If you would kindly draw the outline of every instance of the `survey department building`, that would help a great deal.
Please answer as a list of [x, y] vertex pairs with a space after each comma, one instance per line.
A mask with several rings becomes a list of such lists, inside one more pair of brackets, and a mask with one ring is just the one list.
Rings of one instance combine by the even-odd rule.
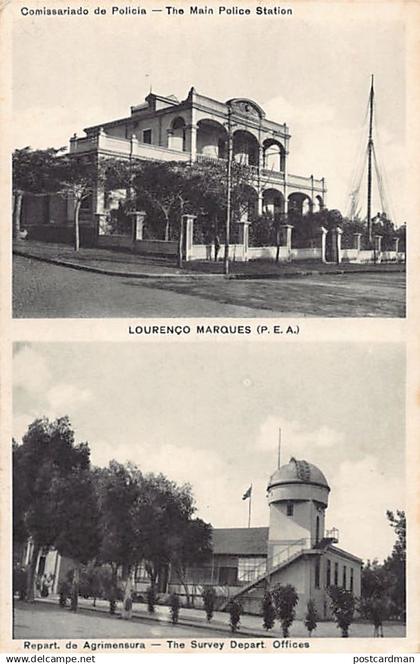
[[[232, 598], [239, 599], [246, 613], [261, 614], [261, 605], [265, 590], [288, 584], [294, 585], [299, 598], [296, 612], [297, 619], [305, 616], [308, 599], [314, 600], [320, 620], [331, 618], [328, 590], [330, 586], [339, 586], [351, 591], [356, 598], [360, 597], [362, 559], [338, 546], [339, 534], [336, 528], [326, 529], [325, 524], [330, 488], [323, 472], [308, 461], [291, 458], [288, 463], [277, 468], [270, 478], [267, 487], [269, 514], [269, 527], [213, 528], [213, 554], [205, 565], [188, 568], [185, 580], [196, 607], [202, 606], [201, 593], [205, 587], [212, 586], [217, 592], [217, 608], [225, 609]], [[53, 576], [52, 591], [57, 592], [60, 580], [65, 578], [74, 566], [71, 560], [60, 557], [55, 550], [41, 552], [38, 562], [38, 575], [47, 574]], [[176, 592], [184, 604], [186, 597], [185, 588], [169, 565], [163, 568], [157, 582], [161, 600], [165, 601], [169, 593]], [[134, 599], [145, 600], [150, 581], [143, 562], [139, 562], [133, 573]], [[29, 564], [29, 557], [22, 562]]]

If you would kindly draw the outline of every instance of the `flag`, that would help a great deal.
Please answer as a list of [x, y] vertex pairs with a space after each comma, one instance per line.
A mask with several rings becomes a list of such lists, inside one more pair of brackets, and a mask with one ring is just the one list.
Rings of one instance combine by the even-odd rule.
[[242, 500], [245, 500], [251, 497], [252, 491], [252, 484], [243, 495]]

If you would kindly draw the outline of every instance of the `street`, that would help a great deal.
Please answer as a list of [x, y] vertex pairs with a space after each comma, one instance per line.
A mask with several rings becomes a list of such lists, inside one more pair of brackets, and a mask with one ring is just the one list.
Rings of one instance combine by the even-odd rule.
[[126, 621], [106, 613], [97, 613], [81, 610], [77, 613], [73, 613], [56, 605], [38, 603], [34, 605], [22, 603], [15, 607], [14, 638], [20, 639], [27, 638], [39, 639], [84, 638], [98, 639], [129, 638], [133, 639], [171, 637], [169, 638], [220, 637], [220, 633], [204, 628], [178, 625], [174, 626], [169, 623], [160, 623], [156, 621], [138, 620]]
[[333, 275], [316, 275], [275, 279], [226, 280], [222, 277], [211, 275], [139, 279], [96, 274], [40, 262], [15, 255], [13, 274], [13, 315], [17, 318], [55, 318], [72, 317], [76, 318], [131, 317], [245, 317], [313, 316], [320, 317], [403, 317], [405, 313], [405, 275], [401, 273], [368, 273]]

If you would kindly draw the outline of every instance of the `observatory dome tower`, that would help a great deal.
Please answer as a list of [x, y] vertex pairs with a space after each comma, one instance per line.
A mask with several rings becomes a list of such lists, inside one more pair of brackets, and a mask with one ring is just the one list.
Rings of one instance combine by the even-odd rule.
[[293, 549], [312, 548], [323, 539], [325, 530], [325, 511], [328, 505], [329, 485], [322, 471], [314, 465], [304, 460], [298, 460], [292, 457], [288, 463], [279, 467], [270, 478], [267, 489], [267, 495], [270, 511], [268, 546], [268, 558], [273, 559], [281, 551], [287, 548]]

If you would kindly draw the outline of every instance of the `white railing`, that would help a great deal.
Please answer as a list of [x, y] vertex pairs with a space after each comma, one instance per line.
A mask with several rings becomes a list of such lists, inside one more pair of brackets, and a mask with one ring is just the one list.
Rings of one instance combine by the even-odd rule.
[[265, 577], [267, 573], [274, 569], [281, 564], [286, 562], [295, 555], [306, 549], [310, 548], [310, 540], [306, 539], [301, 539], [290, 543], [270, 558], [262, 562], [255, 565], [256, 566], [245, 571], [239, 576], [238, 574], [238, 582], [247, 584], [255, 582]]

